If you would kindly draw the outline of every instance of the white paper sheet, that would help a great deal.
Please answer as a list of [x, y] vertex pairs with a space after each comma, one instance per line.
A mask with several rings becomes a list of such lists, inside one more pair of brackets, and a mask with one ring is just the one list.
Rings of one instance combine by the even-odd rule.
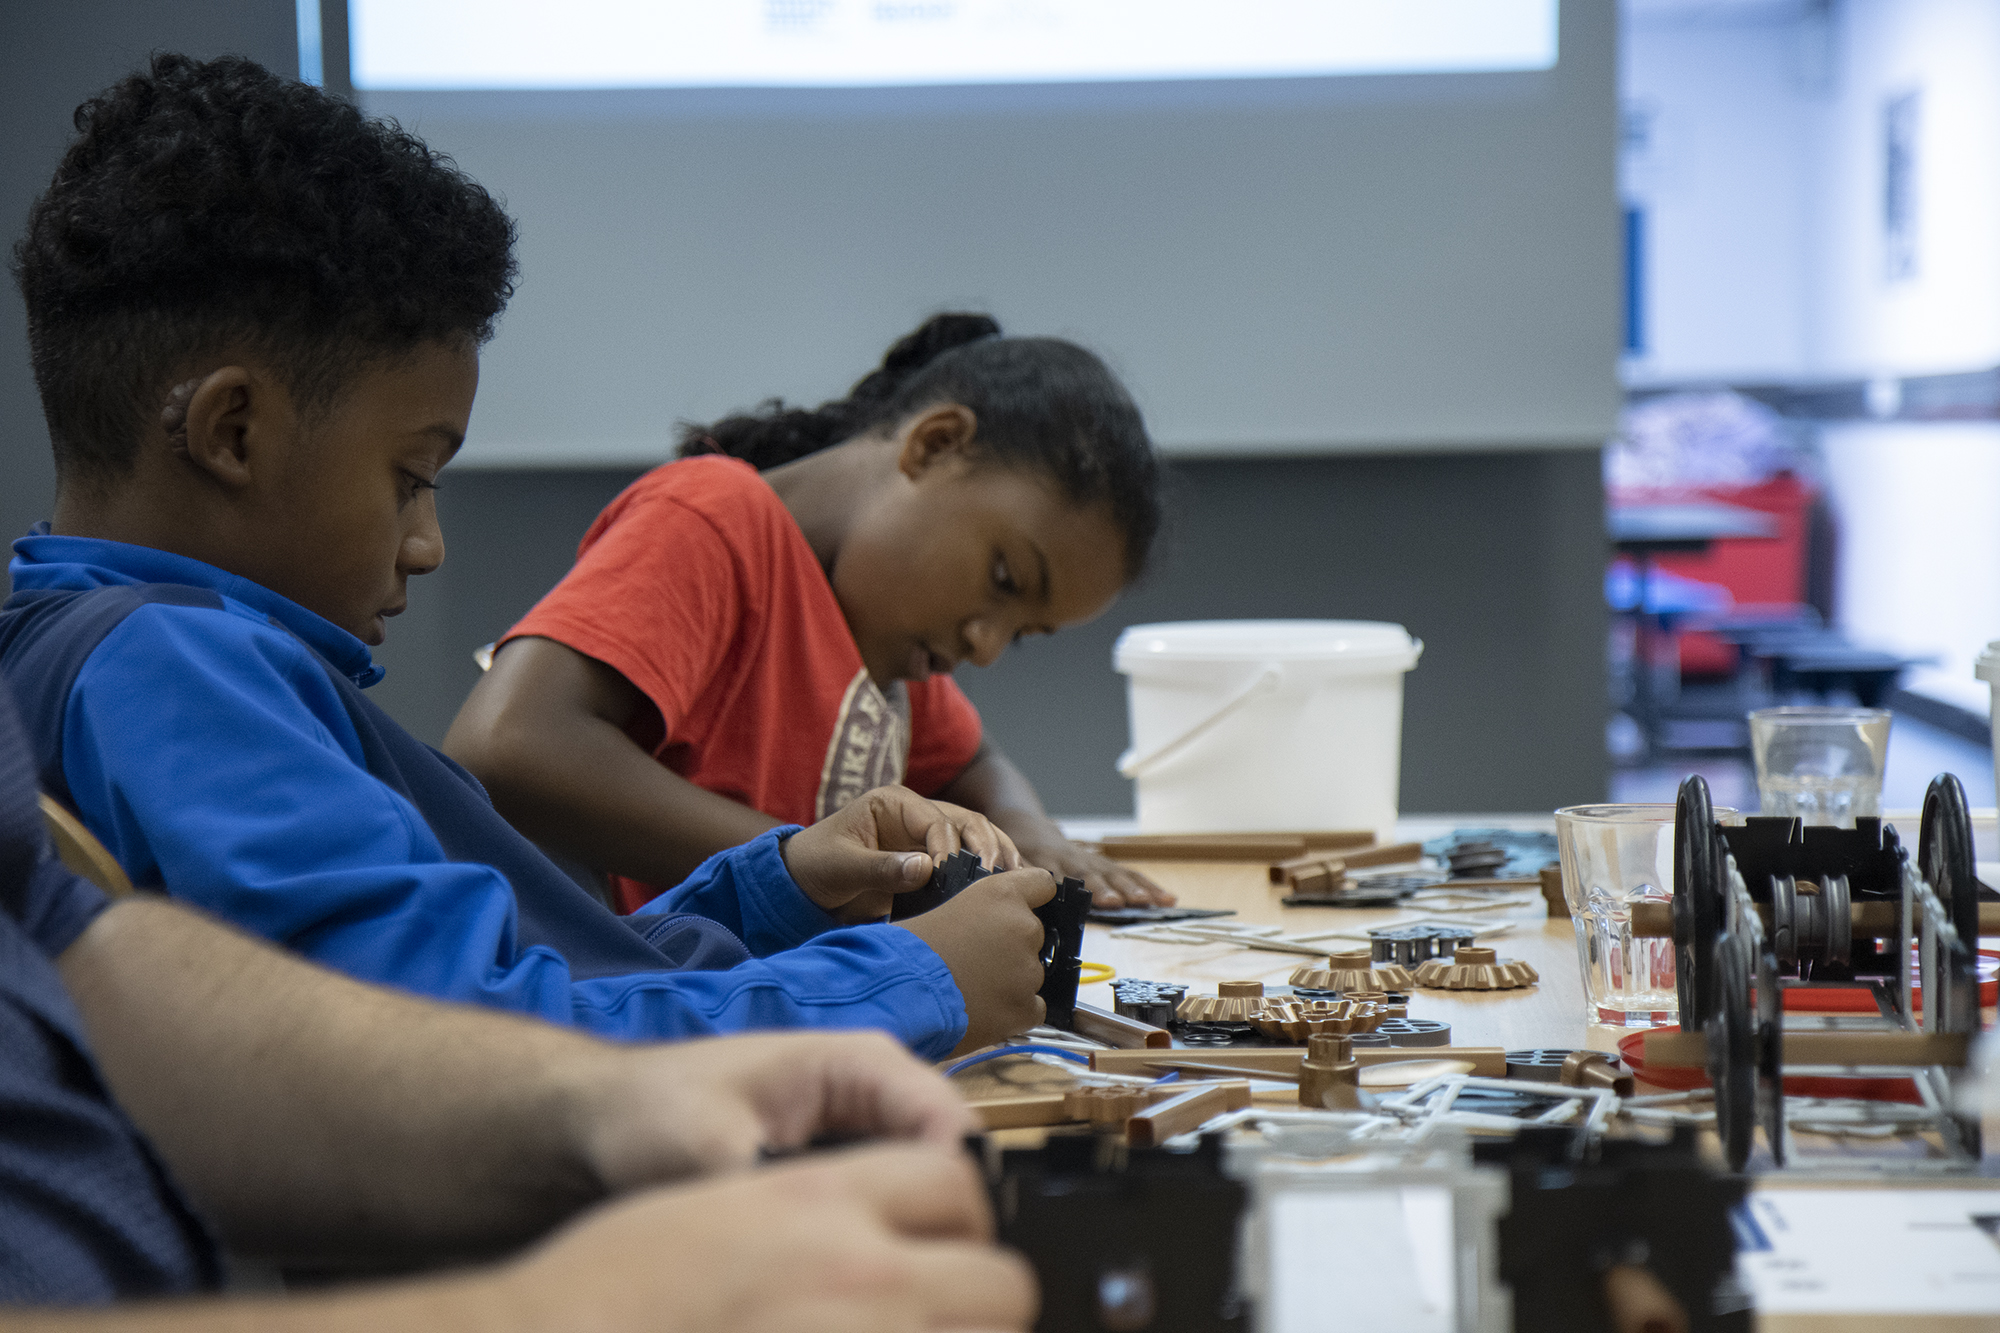
[[1754, 1191], [1738, 1211], [1739, 1269], [1760, 1313], [2000, 1314], [2000, 1190], [1920, 1189], [1853, 1190], [1771, 1189]]

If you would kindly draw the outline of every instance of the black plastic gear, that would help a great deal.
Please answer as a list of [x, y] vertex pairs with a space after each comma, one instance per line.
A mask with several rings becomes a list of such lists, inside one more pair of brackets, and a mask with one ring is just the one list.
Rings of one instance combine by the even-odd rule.
[[1676, 805], [1672, 910], [1680, 1023], [1684, 1031], [1700, 1030], [1710, 1015], [1716, 942], [1726, 924], [1722, 841], [1716, 834], [1712, 802], [1706, 782], [1700, 775], [1692, 775], [1681, 784]]
[[1777, 961], [1773, 945], [1767, 936], [1759, 953], [1756, 975], [1756, 1039], [1757, 1119], [1764, 1129], [1774, 1165], [1783, 1167], [1786, 1157], [1782, 1054], [1782, 1000], [1777, 978]]
[[1540, 1048], [1506, 1051], [1505, 1056], [1507, 1077], [1545, 1083], [1559, 1083], [1564, 1062], [1574, 1051], [1562, 1048]]
[[1437, 1020], [1391, 1018], [1382, 1021], [1374, 1031], [1387, 1036], [1390, 1045], [1398, 1047], [1421, 1047], [1450, 1045], [1451, 1025]]
[[1726, 1161], [1731, 1171], [1742, 1171], [1753, 1145], [1757, 1111], [1756, 1098], [1758, 1083], [1751, 990], [1752, 957], [1747, 939], [1737, 932], [1723, 934], [1715, 941], [1711, 961], [1714, 989], [1703, 1029], [1706, 1040], [1706, 1064], [1714, 1094], [1716, 1122]]

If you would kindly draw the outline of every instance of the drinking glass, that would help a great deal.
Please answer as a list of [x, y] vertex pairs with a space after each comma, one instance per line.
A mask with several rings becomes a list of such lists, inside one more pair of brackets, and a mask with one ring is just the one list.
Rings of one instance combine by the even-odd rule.
[[[1571, 914], [1586, 995], [1587, 1022], [1635, 1028], [1674, 1024], [1679, 1016], [1672, 939], [1632, 936], [1632, 905], [1641, 902], [1668, 902], [1673, 892], [1674, 804], [1632, 804], [1581, 805], [1555, 811], [1564, 896]], [[1729, 823], [1738, 812], [1726, 807], [1715, 809], [1716, 819]]]
[[1802, 817], [1806, 824], [1852, 828], [1857, 816], [1879, 816], [1881, 789], [1892, 716], [1888, 710], [1839, 707], [1782, 707], [1751, 711], [1748, 717], [1762, 815]]

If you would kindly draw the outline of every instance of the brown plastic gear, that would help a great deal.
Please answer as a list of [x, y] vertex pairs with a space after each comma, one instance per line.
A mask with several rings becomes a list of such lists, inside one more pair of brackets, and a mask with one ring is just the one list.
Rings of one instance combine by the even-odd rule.
[[1316, 989], [1330, 989], [1349, 993], [1357, 991], [1407, 991], [1415, 982], [1411, 970], [1396, 964], [1374, 965], [1369, 951], [1364, 949], [1330, 955], [1324, 965], [1305, 965], [1294, 971], [1289, 980], [1292, 985]]
[[1500, 990], [1521, 988], [1538, 984], [1538, 974], [1532, 966], [1520, 960], [1500, 960], [1492, 948], [1460, 946], [1451, 959], [1434, 959], [1421, 964], [1416, 971], [1415, 984], [1419, 987], [1454, 990]]
[[1347, 1000], [1333, 1001], [1268, 998], [1252, 1021], [1259, 1033], [1272, 1038], [1285, 1038], [1303, 1044], [1313, 1035], [1345, 1035], [1373, 1031], [1387, 1016], [1382, 1007], [1372, 1003]]
[[1264, 983], [1251, 981], [1220, 982], [1215, 996], [1192, 994], [1186, 995], [1175, 1011], [1175, 1018], [1182, 1022], [1249, 1023], [1264, 1001]]
[[1098, 1087], [1073, 1088], [1064, 1094], [1063, 1111], [1067, 1119], [1087, 1121], [1095, 1126], [1122, 1126], [1127, 1120], [1156, 1101], [1160, 1095], [1149, 1089], [1136, 1087]]

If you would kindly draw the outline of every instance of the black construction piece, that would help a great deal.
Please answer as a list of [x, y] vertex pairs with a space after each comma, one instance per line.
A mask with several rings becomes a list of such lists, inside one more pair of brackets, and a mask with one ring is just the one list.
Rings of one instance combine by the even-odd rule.
[[[1059, 883], [1055, 896], [1034, 911], [1045, 930], [1039, 957], [1045, 973], [1040, 993], [1045, 1003], [1045, 1023], [1066, 1030], [1072, 1028], [1077, 989], [1080, 979], [1082, 934], [1092, 898], [1082, 881], [1067, 877]], [[903, 920], [942, 905], [972, 883], [993, 873], [971, 852], [961, 849], [939, 862], [927, 887], [897, 896], [891, 915], [893, 920]]]
[[1149, 1333], [1237, 1333], [1249, 1325], [1236, 1290], [1237, 1231], [1249, 1192], [1222, 1170], [1221, 1136], [1209, 1135], [1193, 1153], [1140, 1148], [1121, 1152], [1097, 1136], [1052, 1136], [1042, 1149], [1005, 1151], [988, 1174], [1000, 1242], [1021, 1251], [1035, 1270], [1042, 1293], [1035, 1333], [1102, 1333], [1106, 1330], [1145, 1330]]
[[1604, 1275], [1611, 1267], [1629, 1264], [1647, 1269], [1681, 1304], [1690, 1333], [1748, 1333], [1751, 1301], [1733, 1277], [1736, 1243], [1730, 1215], [1748, 1189], [1744, 1177], [1723, 1175], [1704, 1164], [1692, 1129], [1682, 1128], [1668, 1144], [1603, 1141], [1594, 1160], [1577, 1160], [1577, 1130], [1530, 1126], [1510, 1139], [1476, 1141], [1475, 1162], [1506, 1168], [1511, 1173], [1510, 1212], [1498, 1222], [1499, 1276], [1512, 1287], [1514, 1329], [1609, 1333], [1614, 1326], [1604, 1299]]

